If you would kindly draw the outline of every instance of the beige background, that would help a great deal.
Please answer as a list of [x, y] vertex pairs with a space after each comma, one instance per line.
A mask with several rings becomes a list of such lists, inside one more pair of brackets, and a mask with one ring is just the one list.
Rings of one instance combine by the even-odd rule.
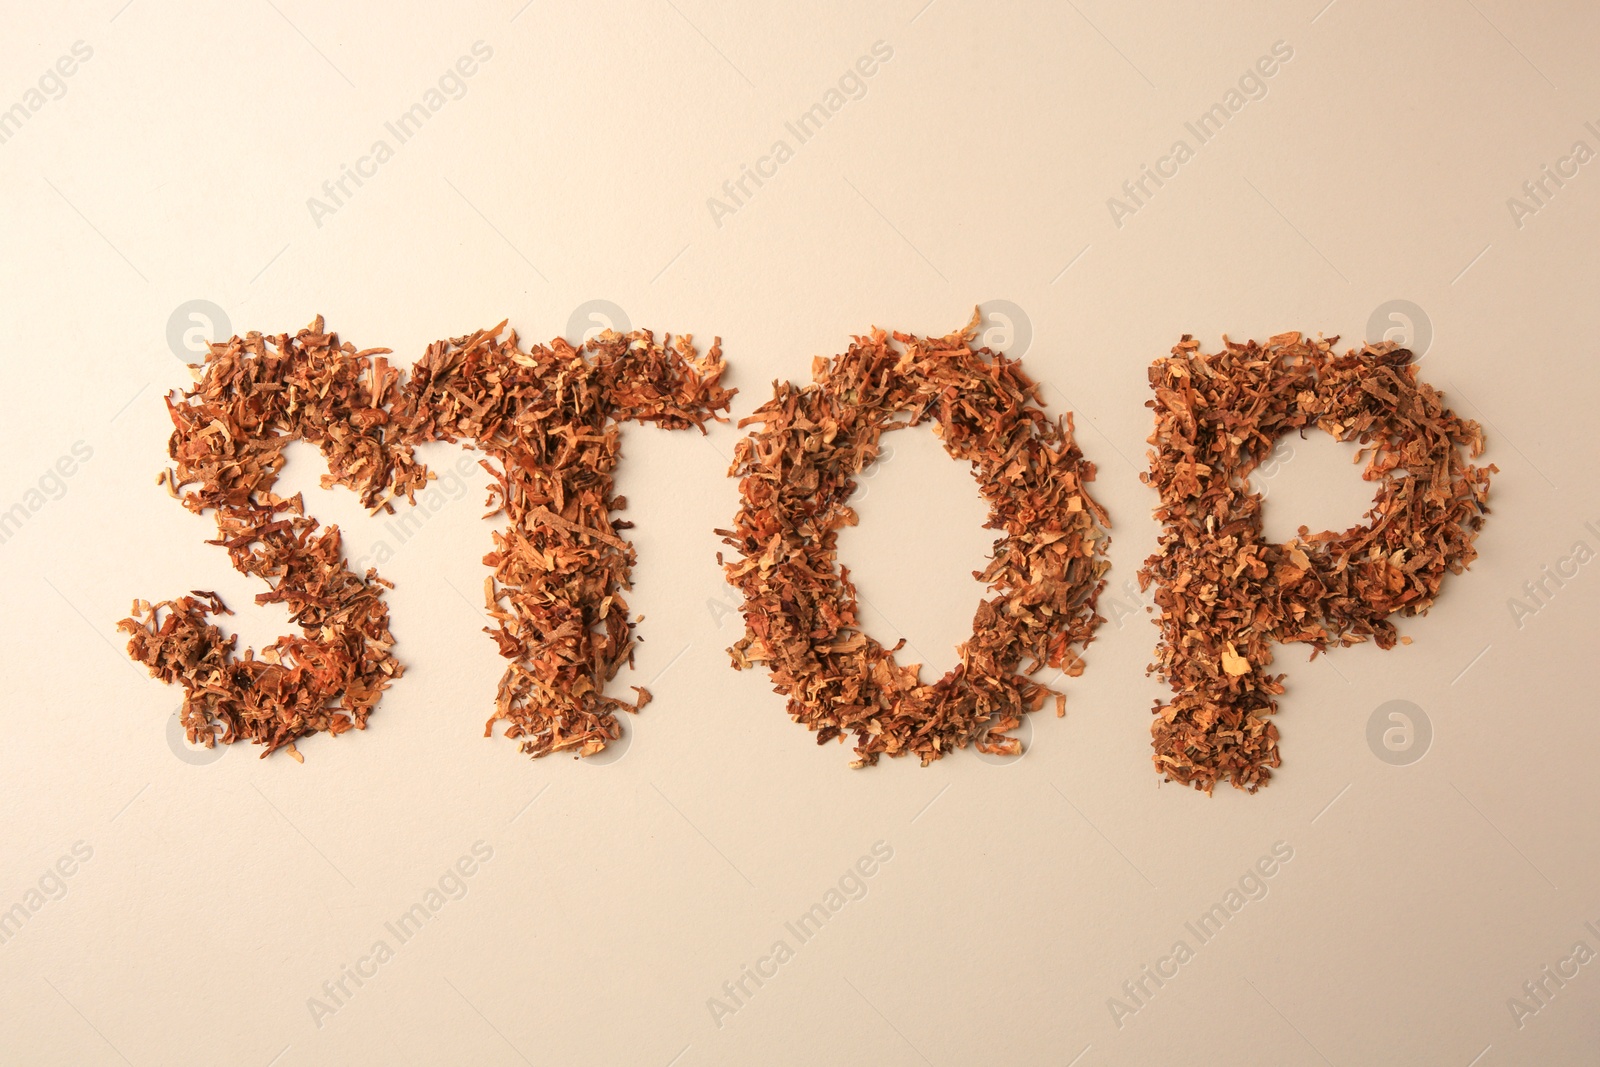
[[[1594, 8], [1495, 1], [1188, 5], [835, 4], [781, 15], [708, 0], [649, 0], [577, 11], [543, 0], [451, 6], [98, 2], [7, 6], [0, 106], [11, 106], [81, 40], [93, 53], [0, 147], [5, 454], [0, 509], [42, 502], [0, 547], [6, 719], [0, 754], [0, 909], [60, 887], [0, 949], [0, 1061], [23, 1064], [596, 1063], [1555, 1064], [1595, 1062], [1600, 964], [1587, 964], [1519, 1027], [1507, 1001], [1600, 929], [1592, 562], [1519, 621], [1508, 601], [1597, 532], [1593, 308], [1600, 173], [1590, 162], [1519, 226], [1506, 202], [1600, 127]], [[998, 299], [991, 340], [1020, 349], [1055, 410], [1070, 402], [1115, 528], [1107, 621], [1063, 719], [1039, 718], [1023, 759], [998, 766], [966, 752], [926, 769], [903, 761], [860, 773], [789, 721], [765, 678], [726, 667], [739, 628], [713, 557], [737, 496], [724, 471], [736, 437], [627, 429], [623, 485], [641, 554], [633, 606], [647, 616], [635, 675], [657, 694], [617, 759], [529, 761], [480, 733], [502, 665], [476, 614], [487, 538], [474, 477], [385, 566], [406, 673], [363, 734], [304, 743], [305, 765], [240, 750], [197, 764], [168, 746], [177, 696], [127, 661], [114, 628], [132, 598], [221, 590], [246, 641], [268, 640], [286, 625], [204, 540], [211, 529], [155, 487], [168, 429], [160, 395], [188, 380], [168, 323], [291, 332], [320, 312], [347, 339], [415, 358], [429, 341], [509, 318], [525, 337], [551, 338], [590, 300], [612, 301], [633, 325], [724, 338], [738, 414], [870, 325], [943, 333]], [[1147, 364], [1188, 331], [1208, 344], [1296, 328], [1359, 339], [1389, 300], [1415, 306], [1392, 323], [1432, 334], [1423, 373], [1487, 428], [1498, 476], [1480, 559], [1398, 649], [1284, 655], [1283, 770], [1259, 796], [1158, 787], [1147, 749], [1154, 630], [1122, 588], [1155, 542], [1142, 468]], [[903, 634], [940, 670], [967, 629], [987, 539], [975, 486], [918, 430], [875, 473], [846, 548], [880, 639]], [[1355, 520], [1369, 494], [1330, 442], [1297, 442], [1267, 489], [1275, 529]], [[1106, 205], [1280, 41], [1293, 52], [1253, 99], [1119, 227]], [[1433, 728], [1424, 758], [1395, 767], [1368, 747], [1367, 720], [1389, 699], [1413, 701]], [[300, 457], [289, 472], [360, 553], [393, 536]], [[384, 130], [480, 40], [493, 54], [405, 145]], [[784, 130], [880, 40], [893, 54], [805, 145]], [[1186, 930], [1279, 842], [1294, 855], [1207, 945]], [[878, 842], [893, 855], [809, 943], [786, 930]], [[477, 843], [493, 855], [407, 944], [386, 930]], [[715, 219], [706, 202], [784, 137], [795, 151], [736, 211]], [[1194, 956], [1135, 1013], [1116, 1019], [1108, 1001], [1184, 939]], [[384, 138], [395, 151], [336, 211], [314, 220], [306, 202]], [[307, 1003], [382, 938], [395, 952], [321, 1024]], [[794, 954], [731, 1015], [707, 1005], [782, 938]], [[60, 483], [44, 475], [78, 441], [93, 454]], [[77, 844], [93, 856], [59, 885], [45, 874]], [[192, 300], [212, 301], [227, 323], [185, 318]]]

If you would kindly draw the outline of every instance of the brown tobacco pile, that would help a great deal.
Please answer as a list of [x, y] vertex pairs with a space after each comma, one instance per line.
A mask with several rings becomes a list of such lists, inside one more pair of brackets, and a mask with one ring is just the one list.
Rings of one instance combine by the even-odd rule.
[[670, 429], [697, 427], [727, 408], [732, 394], [718, 384], [723, 367], [719, 342], [699, 358], [688, 334], [658, 345], [644, 329], [623, 336], [608, 330], [577, 351], [563, 340], [521, 351], [514, 332], [502, 341], [496, 329], [434, 344], [416, 365], [405, 391], [402, 420], [408, 441], [468, 439], [500, 461], [490, 500], [512, 520], [483, 561], [495, 570], [486, 583], [486, 605], [498, 628], [488, 630], [511, 663], [500, 683], [495, 713], [485, 726], [486, 737], [497, 720], [510, 723], [505, 736], [523, 739], [521, 751], [536, 757], [562, 750], [590, 756], [621, 735], [616, 710], [638, 711], [650, 698], [640, 687], [634, 704], [603, 695], [603, 687], [633, 655], [632, 622], [623, 596], [637, 554], [616, 532], [633, 524], [610, 517], [627, 503], [612, 494], [621, 420], [648, 422]]
[[635, 551], [614, 532], [631, 524], [608, 517], [626, 502], [611, 495], [620, 419], [646, 420], [671, 428], [699, 425], [727, 406], [731, 393], [716, 384], [723, 369], [718, 345], [699, 358], [688, 336], [658, 344], [649, 331], [607, 332], [578, 350], [561, 340], [523, 352], [501, 326], [431, 346], [406, 385], [377, 348], [359, 352], [325, 331], [321, 317], [295, 337], [250, 335], [213, 345], [196, 387], [169, 407], [175, 428], [168, 450], [178, 465], [161, 477], [193, 512], [215, 509], [220, 537], [238, 571], [266, 578], [270, 588], [257, 603], [284, 602], [303, 633], [242, 657], [206, 616], [227, 611], [215, 594], [200, 592], [154, 606], [141, 600], [120, 627], [132, 634], [128, 651], [162, 680], [185, 686], [183, 721], [191, 742], [253, 740], [274, 751], [310, 734], [363, 728], [384, 687], [402, 674], [376, 569], [358, 577], [343, 563], [337, 526], [320, 533], [299, 496], [285, 500], [272, 492], [289, 441], [316, 443], [330, 466], [322, 484], [355, 487], [368, 508], [393, 510], [389, 495], [410, 499], [433, 476], [412, 457], [415, 443], [465, 437], [501, 461], [490, 500], [512, 520], [486, 561], [496, 572], [486, 583], [496, 642], [513, 662], [501, 684], [496, 714], [532, 756], [566, 749], [589, 755], [620, 735], [614, 709], [638, 710], [649, 698], [642, 689], [634, 704], [604, 697], [602, 689], [632, 653], [631, 622], [623, 599]]
[[350, 572], [342, 557], [338, 527], [321, 532], [298, 495], [285, 499], [272, 492], [289, 442], [301, 439], [318, 445], [330, 467], [323, 485], [340, 484], [356, 489], [370, 508], [383, 491], [410, 492], [424, 484], [428, 473], [412, 461], [411, 450], [385, 439], [386, 405], [399, 378], [377, 349], [359, 352], [324, 330], [321, 317], [295, 337], [250, 335], [212, 345], [200, 382], [178, 402], [166, 401], [175, 428], [168, 446], [176, 465], [160, 479], [194, 513], [215, 510], [219, 544], [226, 548], [237, 571], [266, 579], [270, 590], [255, 597], [258, 604], [283, 602], [303, 634], [283, 637], [255, 654], [234, 655], [235, 641], [206, 620], [210, 614], [229, 613], [215, 593], [200, 592], [154, 605], [140, 600], [119, 628], [130, 633], [129, 653], [165, 683], [180, 682], [186, 690], [181, 717], [190, 741], [212, 745], [219, 725], [224, 743], [244, 738], [265, 746], [264, 756], [285, 745], [299, 759], [292, 742], [313, 733], [361, 729], [390, 680], [401, 675], [382, 592], [386, 584], [370, 568], [364, 576]]
[[[1269, 674], [1274, 642], [1304, 642], [1316, 653], [1373, 638], [1385, 650], [1402, 641], [1388, 616], [1426, 613], [1447, 573], [1460, 573], [1477, 557], [1472, 541], [1482, 524], [1493, 466], [1472, 467], [1461, 456], [1463, 446], [1474, 459], [1484, 448], [1481, 428], [1445, 409], [1439, 392], [1418, 379], [1411, 353], [1386, 342], [1336, 356], [1337, 338], [1312, 340], [1288, 333], [1206, 354], [1187, 336], [1149, 371], [1156, 421], [1148, 482], [1160, 492], [1161, 547], [1140, 570], [1141, 587], [1156, 583], [1161, 635], [1152, 670], [1172, 686], [1172, 700], [1155, 706], [1152, 728], [1155, 767], [1166, 778], [1209, 791], [1221, 780], [1253, 792], [1280, 762], [1274, 715], [1284, 676]], [[1261, 498], [1247, 482], [1280, 435], [1313, 427], [1359, 445], [1366, 479], [1380, 484], [1367, 524], [1341, 533], [1305, 531], [1285, 545], [1262, 540]]]
[[[819, 744], [854, 732], [858, 766], [875, 764], [881, 755], [915, 754], [924, 765], [969, 742], [985, 752], [1017, 753], [1021, 743], [1009, 733], [1053, 691], [1016, 671], [1023, 658], [1077, 675], [1083, 664], [1074, 649], [1088, 644], [1100, 619], [1094, 605], [1104, 582], [1107, 517], [1083, 487], [1095, 474], [1073, 442], [1070, 418], [1053, 421], [1037, 406], [1037, 388], [1014, 361], [973, 345], [977, 317], [965, 330], [940, 339], [894, 333], [895, 348], [881, 329], [856, 339], [840, 357], [813, 360], [813, 385], [777, 384], [775, 397], [739, 424], [763, 424], [738, 444], [731, 474], [739, 476], [742, 502], [733, 531], [718, 531], [743, 558], [725, 565], [728, 580], [742, 591], [746, 633], [730, 651], [735, 668], [765, 663], [793, 718], [817, 733]], [[982, 578], [997, 595], [980, 603], [957, 667], [932, 684], [921, 681], [919, 665], [898, 666], [894, 652], [860, 630], [854, 585], [836, 561], [837, 532], [858, 519], [847, 503], [857, 485], [854, 476], [877, 457], [882, 432], [929, 421], [953, 458], [969, 462], [991, 510], [987, 527], [1005, 531]]]

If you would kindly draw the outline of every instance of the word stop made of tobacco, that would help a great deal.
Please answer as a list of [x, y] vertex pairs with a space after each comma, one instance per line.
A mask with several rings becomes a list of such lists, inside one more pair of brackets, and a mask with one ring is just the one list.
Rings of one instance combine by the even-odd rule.
[[[636, 685], [629, 700], [604, 691], [633, 656], [637, 623], [625, 599], [636, 557], [613, 485], [626, 421], [704, 432], [731, 409], [719, 339], [702, 353], [691, 336], [605, 330], [577, 347], [562, 339], [525, 348], [506, 324], [432, 344], [406, 373], [388, 363], [389, 350], [343, 343], [319, 318], [293, 336], [252, 333], [211, 344], [192, 388], [165, 399], [174, 428], [158, 483], [195, 514], [211, 513], [234, 568], [265, 583], [257, 604], [283, 603], [299, 632], [242, 653], [211, 617], [231, 613], [217, 593], [201, 590], [158, 603], [138, 599], [122, 623], [131, 656], [162, 681], [183, 686], [181, 721], [190, 744], [257, 743], [265, 756], [311, 735], [364, 729], [384, 690], [403, 673], [377, 567], [357, 573], [344, 558], [340, 533], [307, 513], [303, 499], [273, 492], [290, 442], [314, 444], [328, 465], [322, 485], [353, 488], [372, 513], [414, 504], [434, 476], [414, 455], [423, 442], [461, 442], [481, 454], [489, 516], [508, 520], [485, 557], [484, 628], [508, 663], [483, 732], [516, 739], [523, 754], [593, 756], [621, 737], [620, 712], [639, 712], [651, 695]], [[977, 318], [943, 338], [872, 329], [835, 357], [814, 359], [811, 384], [775, 383], [773, 397], [738, 424], [758, 426], [735, 446], [740, 505], [718, 559], [741, 599], [745, 632], [729, 651], [734, 668], [765, 667], [790, 716], [823, 742], [852, 738], [856, 767], [911, 754], [926, 765], [959, 748], [1015, 755], [1023, 716], [1047, 706], [1064, 716], [1066, 695], [1051, 686], [1083, 672], [1106, 580], [1110, 517], [1088, 492], [1097, 470], [1075, 443], [1071, 413], [1049, 417], [1020, 361], [979, 345]], [[1210, 792], [1220, 781], [1254, 792], [1281, 763], [1274, 717], [1285, 676], [1270, 672], [1277, 644], [1306, 643], [1314, 654], [1370, 639], [1386, 649], [1405, 643], [1390, 618], [1425, 613], [1445, 582], [1473, 562], [1494, 465], [1472, 466], [1485, 444], [1480, 426], [1451, 413], [1403, 348], [1384, 342], [1337, 354], [1334, 340], [1287, 333], [1206, 353], [1188, 335], [1148, 369], [1155, 420], [1146, 483], [1158, 492], [1161, 536], [1137, 577], [1153, 594], [1160, 640], [1150, 670], [1171, 687], [1150, 718], [1154, 767], [1163, 778]], [[997, 534], [983, 580], [987, 587], [954, 668], [931, 682], [861, 628], [855, 587], [837, 557], [837, 532], [858, 520], [848, 502], [886, 434], [926, 424], [974, 476]], [[1263, 538], [1261, 497], [1248, 482], [1280, 437], [1314, 428], [1353, 443], [1377, 494], [1363, 526], [1272, 543]]]

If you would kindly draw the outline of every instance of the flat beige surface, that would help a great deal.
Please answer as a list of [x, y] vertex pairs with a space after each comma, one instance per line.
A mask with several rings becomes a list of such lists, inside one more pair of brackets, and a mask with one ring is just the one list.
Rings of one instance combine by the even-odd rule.
[[[262, 0], [229, 5], [111, 1], [7, 7], [0, 106], [23, 105], [1, 150], [4, 508], [24, 515], [0, 547], [5, 734], [0, 750], [0, 909], [20, 905], [0, 950], [0, 1062], [23, 1064], [1080, 1064], [1592, 1064], [1600, 1032], [1600, 868], [1595, 832], [1595, 623], [1600, 545], [1593, 330], [1600, 192], [1599, 12], [1574, 2], [1530, 11], [1508, 1], [1190, 5], [898, 3], [770, 14], [704, 0], [651, 0], [575, 12], [544, 0], [450, 6], [451, 13]], [[526, 338], [554, 337], [592, 300], [610, 301], [634, 325], [724, 338], [738, 416], [870, 325], [944, 333], [993, 300], [991, 341], [1024, 352], [1054, 411], [1070, 404], [1115, 527], [1107, 616], [1063, 719], [1040, 717], [1022, 760], [999, 766], [972, 755], [852, 772], [845, 746], [816, 747], [758, 673], [733, 673], [724, 650], [740, 631], [713, 555], [737, 497], [724, 472], [737, 435], [627, 430], [623, 481], [641, 557], [633, 600], [645, 642], [632, 677], [657, 694], [616, 760], [530, 762], [481, 731], [502, 666], [477, 611], [490, 524], [478, 519], [481, 477], [450, 483], [414, 537], [364, 516], [351, 494], [317, 491], [314, 455], [289, 470], [358, 555], [388, 545], [395, 629], [408, 670], [362, 734], [303, 743], [304, 765], [239, 749], [207, 763], [168, 745], [178, 696], [129, 663], [114, 628], [132, 600], [219, 589], [250, 643], [287, 627], [153, 480], [165, 459], [164, 391], [184, 384], [183, 329], [296, 330], [320, 311], [344, 338], [414, 359], [429, 341], [509, 318]], [[1284, 654], [1283, 769], [1258, 796], [1158, 786], [1147, 751], [1154, 630], [1124, 587], [1156, 541], [1143, 467], [1147, 364], [1188, 331], [1208, 344], [1296, 328], [1361, 339], [1374, 320], [1431, 337], [1422, 371], [1487, 430], [1498, 475], [1480, 559], [1397, 649]], [[921, 429], [893, 442], [845, 545], [881, 640], [903, 635], [941, 670], [968, 627], [986, 540], [976, 488]], [[1298, 442], [1267, 488], [1275, 528], [1356, 519], [1367, 493], [1331, 444]], [[1412, 701], [1432, 728], [1424, 758], [1396, 766], [1368, 744], [1368, 719], [1388, 700]], [[442, 80], [436, 109], [404, 143], [387, 128]], [[826, 925], [803, 941], [786, 925], [842, 887]], [[1219, 103], [1228, 120], [1202, 144], [1187, 127]], [[80, 41], [93, 54], [59, 82], [45, 74]], [[403, 941], [388, 925], [419, 903], [432, 917]], [[820, 103], [828, 118], [803, 142], [786, 126]], [[1189, 926], [1220, 903], [1227, 921], [1204, 941]], [[214, 303], [227, 322], [185, 318], [194, 300]], [[479, 43], [471, 77], [445, 77]]]

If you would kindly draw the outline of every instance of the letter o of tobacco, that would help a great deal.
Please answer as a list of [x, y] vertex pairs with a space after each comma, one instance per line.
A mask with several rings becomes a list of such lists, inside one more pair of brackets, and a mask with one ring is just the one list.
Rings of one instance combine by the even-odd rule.
[[[881, 755], [916, 755], [924, 765], [970, 743], [985, 752], [1015, 753], [1021, 742], [1008, 734], [1053, 691], [1027, 676], [1043, 665], [1081, 673], [1081, 650], [1102, 620], [1094, 608], [1104, 580], [1108, 519], [1084, 488], [1095, 472], [1074, 444], [1070, 416], [1054, 421], [1037, 406], [1036, 387], [1014, 360], [974, 346], [978, 314], [964, 330], [943, 338], [925, 338], [875, 329], [832, 360], [815, 359], [811, 386], [778, 383], [775, 397], [739, 424], [762, 426], [738, 444], [731, 473], [740, 478], [741, 505], [732, 530], [718, 531], [742, 558], [725, 564], [727, 579], [742, 592], [746, 633], [730, 651], [735, 668], [765, 664], [792, 717], [816, 733], [819, 744], [854, 733], [858, 766], [875, 764]], [[917, 667], [899, 667], [893, 653], [859, 628], [855, 588], [836, 560], [837, 532], [857, 519], [848, 502], [861, 470], [876, 459], [883, 432], [932, 421], [952, 459], [969, 462], [989, 507], [988, 527], [1003, 531], [982, 578], [996, 595], [980, 602], [958, 666], [931, 684], [920, 679]], [[1057, 714], [1064, 714], [1064, 696], [1056, 692]]]

